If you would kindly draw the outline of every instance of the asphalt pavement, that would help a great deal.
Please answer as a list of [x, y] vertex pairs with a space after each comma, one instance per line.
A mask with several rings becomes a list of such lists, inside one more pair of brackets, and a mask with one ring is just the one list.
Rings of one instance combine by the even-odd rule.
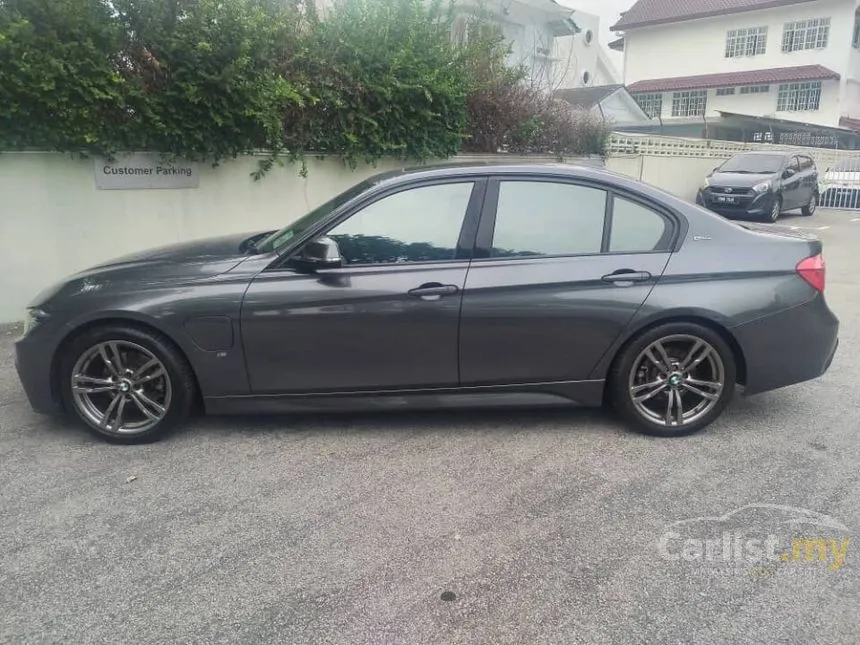
[[[842, 325], [840, 349], [828, 374], [817, 381], [734, 402], [722, 420], [700, 435], [676, 440], [650, 439], [631, 433], [603, 411], [450, 412], [348, 416], [200, 419], [162, 443], [138, 447], [109, 446], [71, 425], [31, 413], [14, 373], [12, 351], [16, 330], [0, 333], [0, 643], [190, 643], [394, 645], [626, 643], [858, 643], [860, 597], [860, 364], [860, 213], [821, 211], [812, 218], [786, 217], [779, 225], [809, 229], [824, 240], [828, 271], [827, 296]], [[812, 539], [829, 531], [823, 559], [792, 559], [791, 550], [768, 561], [726, 559], [726, 541], [748, 539], [752, 525], [788, 545], [792, 516], [817, 514], [818, 523], [802, 529]], [[718, 543], [707, 562], [694, 542], [681, 542], [673, 526]]]

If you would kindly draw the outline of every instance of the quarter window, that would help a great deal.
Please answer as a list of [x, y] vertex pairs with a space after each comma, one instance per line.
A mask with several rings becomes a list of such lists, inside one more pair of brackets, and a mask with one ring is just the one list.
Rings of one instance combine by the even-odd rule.
[[747, 28], [729, 30], [727, 34], [725, 56], [729, 58], [761, 55], [765, 53], [767, 41], [767, 26], [763, 27]]
[[783, 84], [779, 86], [777, 104], [777, 111], [786, 111], [790, 112], [799, 111], [811, 111], [819, 109], [822, 85], [820, 81], [815, 82], [803, 82]]
[[609, 251], [616, 253], [630, 253], [654, 251], [664, 249], [666, 242], [665, 237], [670, 231], [668, 221], [651, 209], [624, 198], [615, 197], [613, 201], [611, 230], [610, 234]]
[[828, 44], [830, 24], [830, 18], [818, 18], [808, 20], [786, 23], [784, 27], [782, 47], [782, 52], [791, 52], [810, 49], [825, 48]]
[[607, 197], [607, 193], [602, 190], [578, 185], [555, 182], [517, 181], [502, 181], [500, 185], [491, 257], [519, 257], [588, 254], [601, 252]]
[[455, 260], [458, 241], [474, 185], [469, 182], [434, 185], [408, 189], [385, 197], [364, 208], [333, 228], [328, 235], [338, 243], [345, 264], [375, 264]]

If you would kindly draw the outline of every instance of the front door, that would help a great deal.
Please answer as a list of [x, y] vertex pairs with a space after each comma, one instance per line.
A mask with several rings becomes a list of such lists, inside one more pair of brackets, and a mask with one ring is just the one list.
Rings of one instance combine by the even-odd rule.
[[797, 157], [792, 157], [788, 167], [795, 172], [793, 175], [783, 181], [783, 210], [793, 210], [805, 204], [807, 200], [804, 199], [804, 183], [799, 163]]
[[595, 366], [637, 312], [664, 271], [675, 231], [674, 220], [632, 196], [614, 195], [603, 188], [553, 180], [494, 180], [489, 187], [478, 242], [482, 257], [474, 259], [466, 283], [461, 324], [461, 381], [464, 386], [588, 380]]
[[251, 283], [243, 305], [242, 334], [252, 390], [256, 393], [341, 392], [458, 385], [458, 326], [461, 301], [469, 260], [460, 239], [467, 215], [477, 217], [483, 195], [483, 183], [472, 179], [410, 187], [384, 195], [324, 232], [339, 244], [344, 266], [307, 275], [287, 268], [264, 272]]

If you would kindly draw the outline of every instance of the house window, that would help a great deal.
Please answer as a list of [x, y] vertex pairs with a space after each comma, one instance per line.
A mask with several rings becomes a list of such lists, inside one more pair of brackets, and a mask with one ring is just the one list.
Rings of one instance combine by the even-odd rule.
[[784, 25], [782, 52], [790, 52], [810, 49], [825, 48], [828, 43], [830, 24], [830, 18], [821, 18], [788, 23]]
[[716, 96], [725, 96], [734, 95], [737, 90], [733, 87], [729, 87], [725, 88], [716, 88]]
[[633, 96], [641, 108], [649, 118], [657, 118], [662, 114], [663, 102], [663, 93], [644, 93]]
[[760, 55], [764, 54], [766, 50], [767, 36], [767, 27], [757, 27], [753, 28], [735, 29], [727, 31], [725, 57], [730, 58]]
[[779, 86], [777, 105], [777, 111], [787, 112], [819, 110], [822, 83], [818, 82], [803, 82], [783, 84]]
[[673, 93], [672, 104], [672, 117], [683, 117], [702, 116], [706, 113], [707, 95], [707, 90], [687, 91]]
[[746, 94], [767, 93], [771, 90], [769, 85], [754, 85], [752, 86], [742, 86], [740, 89], [740, 94]]

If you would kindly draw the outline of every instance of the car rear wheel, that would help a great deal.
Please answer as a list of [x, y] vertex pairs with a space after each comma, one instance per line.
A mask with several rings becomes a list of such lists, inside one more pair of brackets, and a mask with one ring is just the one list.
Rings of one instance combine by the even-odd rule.
[[812, 216], [815, 212], [817, 207], [818, 199], [818, 194], [813, 193], [808, 204], [802, 208], [801, 212], [803, 216], [807, 217]]
[[618, 358], [609, 379], [609, 395], [614, 408], [637, 430], [648, 435], [664, 437], [685, 436], [702, 430], [719, 417], [733, 397], [736, 379], [736, 366], [732, 350], [719, 334], [704, 326], [692, 323], [669, 323], [648, 331], [629, 344]]
[[195, 396], [195, 383], [193, 375], [184, 357], [170, 344], [157, 334], [130, 326], [118, 325], [93, 329], [74, 339], [65, 350], [60, 361], [60, 376], [65, 407], [94, 434], [112, 443], [131, 444], [152, 442], [161, 438], [188, 416]]
[[771, 209], [767, 217], [767, 221], [773, 223], [777, 222], [781, 214], [782, 208], [782, 201], [781, 197], [776, 197], [773, 204]]

